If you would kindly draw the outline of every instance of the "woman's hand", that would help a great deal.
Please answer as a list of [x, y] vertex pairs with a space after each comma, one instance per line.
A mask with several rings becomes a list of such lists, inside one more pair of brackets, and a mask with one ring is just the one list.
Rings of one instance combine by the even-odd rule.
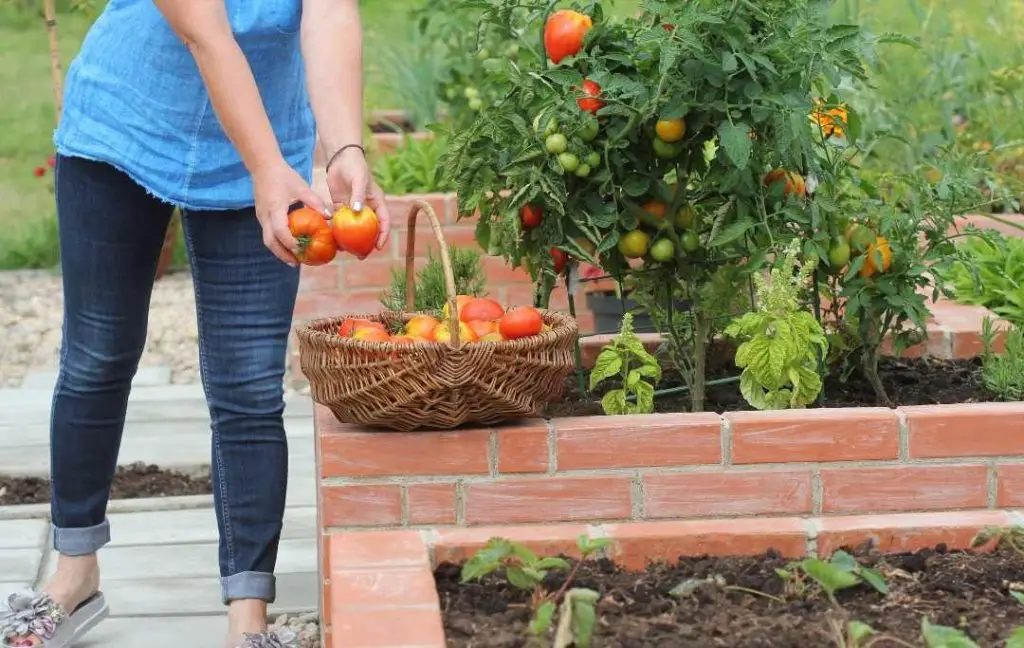
[[341, 152], [327, 169], [327, 182], [335, 207], [345, 203], [357, 212], [367, 205], [377, 214], [379, 224], [379, 232], [376, 246], [379, 251], [387, 242], [390, 230], [390, 217], [384, 194], [374, 181], [362, 151], [358, 148], [352, 147]]
[[323, 213], [325, 218], [330, 218], [331, 214], [324, 202], [310, 187], [300, 175], [282, 159], [277, 164], [257, 170], [253, 175], [256, 216], [262, 228], [264, 245], [277, 257], [290, 266], [298, 267], [299, 263], [295, 255], [297, 251], [297, 243], [290, 231], [288, 223], [289, 207], [296, 202], [300, 202]]

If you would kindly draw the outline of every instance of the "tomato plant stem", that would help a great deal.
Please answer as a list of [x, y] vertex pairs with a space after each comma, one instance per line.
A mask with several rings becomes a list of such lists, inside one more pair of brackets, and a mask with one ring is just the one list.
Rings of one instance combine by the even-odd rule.
[[[575, 372], [577, 376], [579, 394], [582, 398], [586, 393], [586, 378], [583, 370], [581, 348], [578, 334], [574, 342], [574, 356]], [[569, 314], [572, 319], [576, 321], [576, 310], [573, 290], [571, 289], [570, 280], [571, 268], [567, 267], [565, 271], [565, 281], [567, 293]]]

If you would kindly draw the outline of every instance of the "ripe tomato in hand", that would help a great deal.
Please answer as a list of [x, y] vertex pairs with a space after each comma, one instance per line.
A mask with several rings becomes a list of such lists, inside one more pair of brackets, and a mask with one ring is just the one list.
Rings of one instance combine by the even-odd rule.
[[360, 259], [364, 259], [375, 249], [379, 233], [379, 220], [374, 210], [367, 205], [360, 212], [356, 212], [347, 206], [342, 206], [335, 212], [331, 222], [331, 230], [338, 248], [354, 255]]
[[328, 222], [321, 213], [309, 207], [304, 206], [290, 212], [288, 216], [289, 230], [296, 240], [298, 245], [296, 257], [300, 263], [313, 266], [326, 264], [332, 261], [336, 256], [338, 249]]
[[499, 332], [503, 338], [509, 340], [532, 336], [541, 333], [544, 324], [542, 316], [537, 309], [530, 307], [516, 307], [505, 314], [499, 322]]
[[559, 10], [550, 15], [545, 25], [543, 41], [546, 53], [552, 62], [557, 64], [567, 57], [576, 55], [581, 51], [586, 33], [593, 27], [592, 19], [587, 15], [571, 10]]
[[577, 103], [580, 109], [591, 114], [595, 114], [605, 105], [604, 101], [600, 99], [601, 91], [601, 86], [597, 83], [588, 79], [583, 82], [583, 91], [586, 96], [577, 99]]

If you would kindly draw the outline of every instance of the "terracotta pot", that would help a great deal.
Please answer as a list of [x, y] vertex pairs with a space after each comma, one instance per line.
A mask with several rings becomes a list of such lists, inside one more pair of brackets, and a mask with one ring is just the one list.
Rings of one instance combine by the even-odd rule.
[[161, 251], [156, 272], [155, 279], [158, 280], [164, 276], [173, 260], [175, 250], [178, 240], [178, 234], [180, 227], [180, 220], [178, 212], [176, 210], [169, 223]]

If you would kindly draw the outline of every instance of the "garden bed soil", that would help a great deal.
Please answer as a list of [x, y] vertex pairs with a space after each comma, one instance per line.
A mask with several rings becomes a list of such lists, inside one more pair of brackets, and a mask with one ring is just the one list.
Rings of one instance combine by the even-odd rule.
[[[211, 476], [208, 469], [187, 473], [163, 469], [155, 465], [138, 463], [127, 466], [119, 466], [112, 485], [111, 499], [131, 499], [212, 494]], [[50, 503], [51, 487], [49, 479], [36, 477], [13, 477], [0, 475], [0, 506]]]
[[[879, 364], [879, 375], [893, 404], [897, 406], [990, 402], [997, 399], [981, 384], [981, 359], [945, 360], [930, 358], [904, 359], [886, 357]], [[825, 383], [823, 401], [810, 406], [830, 408], [879, 406], [874, 391], [860, 371], [854, 371], [844, 379], [837, 375], [830, 376]], [[580, 397], [578, 377], [574, 374], [567, 378], [562, 398], [545, 406], [544, 415], [550, 417], [601, 415], [600, 398], [608, 390], [620, 386], [612, 381], [599, 385], [595, 393], [586, 397]], [[740, 394], [738, 381], [728, 384], [707, 386], [704, 410], [718, 412], [753, 410]], [[719, 349], [709, 355], [709, 380], [740, 374], [732, 363], [733, 355]], [[655, 399], [655, 411], [662, 413], [690, 411], [690, 398], [688, 393], [662, 395]], [[675, 387], [684, 384], [678, 375], [667, 374], [658, 389]]]
[[[920, 630], [923, 616], [933, 624], [959, 628], [983, 647], [1002, 646], [1014, 628], [1024, 624], [1024, 607], [1009, 594], [1010, 583], [1024, 575], [1024, 556], [1005, 549], [992, 554], [947, 553], [941, 545], [937, 550], [890, 556], [862, 555], [859, 562], [879, 569], [889, 586], [887, 597], [863, 584], [837, 593], [838, 608], [817, 590], [803, 596], [784, 593], [784, 585], [774, 569], [787, 567], [788, 561], [771, 552], [758, 558], [686, 558], [673, 565], [653, 565], [644, 572], [623, 571], [606, 559], [583, 564], [572, 586], [599, 591], [597, 630], [591, 648], [705, 648], [724, 645], [733, 648], [805, 648], [842, 645], [833, 638], [830, 620], [856, 620], [915, 645], [921, 645]], [[444, 563], [435, 570], [448, 648], [519, 648], [527, 646], [528, 595], [492, 575], [479, 583], [461, 584], [459, 565]], [[682, 583], [711, 578], [719, 583], [698, 586], [692, 595], [675, 597], [668, 593]], [[555, 592], [565, 579], [563, 573], [549, 573], [544, 585]], [[736, 586], [779, 597], [777, 601], [761, 595], [722, 588], [723, 579], [726, 586]], [[879, 641], [878, 646], [900, 645], [890, 641]]]

